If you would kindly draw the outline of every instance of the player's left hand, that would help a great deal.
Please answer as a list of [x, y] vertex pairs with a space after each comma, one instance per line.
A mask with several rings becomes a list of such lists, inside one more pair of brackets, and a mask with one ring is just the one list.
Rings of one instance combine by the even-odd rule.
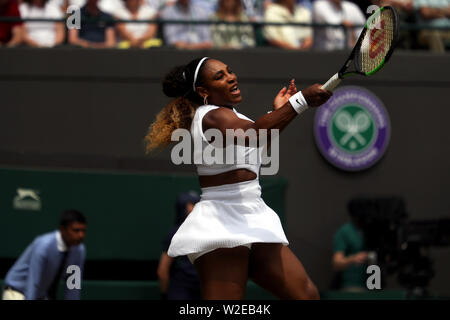
[[296, 80], [292, 79], [289, 84], [289, 88], [283, 87], [279, 92], [275, 98], [273, 104], [273, 109], [276, 110], [280, 108], [289, 101], [289, 98], [296, 93], [297, 93], [297, 89], [295, 85], [295, 81]]

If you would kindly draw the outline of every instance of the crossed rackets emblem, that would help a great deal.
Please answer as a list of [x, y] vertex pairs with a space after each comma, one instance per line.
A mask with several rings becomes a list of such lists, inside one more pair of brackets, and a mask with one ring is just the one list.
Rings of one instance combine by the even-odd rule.
[[335, 123], [337, 127], [340, 131], [346, 132], [344, 136], [341, 137], [340, 141], [339, 141], [341, 145], [345, 146], [350, 140], [352, 138], [356, 139], [361, 146], [365, 145], [367, 142], [365, 138], [361, 134], [369, 128], [371, 121], [368, 115], [361, 111], [357, 112], [353, 118], [350, 113], [346, 111], [342, 111], [336, 116]]

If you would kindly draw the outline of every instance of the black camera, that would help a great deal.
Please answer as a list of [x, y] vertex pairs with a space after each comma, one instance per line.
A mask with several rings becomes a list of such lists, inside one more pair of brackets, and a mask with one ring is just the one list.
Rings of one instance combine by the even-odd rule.
[[381, 198], [365, 197], [356, 197], [349, 201], [348, 210], [353, 222], [363, 231], [367, 250], [376, 252], [377, 263], [385, 274], [396, 274], [400, 285], [416, 296], [423, 296], [427, 294], [427, 287], [430, 281], [434, 276], [433, 262], [428, 254], [428, 248], [432, 246], [450, 246], [450, 218], [434, 220], [417, 220], [409, 221], [404, 199], [400, 197], [385, 197]]

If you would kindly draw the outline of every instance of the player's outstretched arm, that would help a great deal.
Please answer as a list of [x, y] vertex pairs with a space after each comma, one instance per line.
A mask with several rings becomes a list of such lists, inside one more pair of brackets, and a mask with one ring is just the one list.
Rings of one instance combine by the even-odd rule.
[[[205, 131], [211, 128], [219, 129], [225, 137], [227, 134], [227, 130], [232, 129], [236, 134], [236, 130], [241, 129], [245, 132], [250, 129], [254, 129], [259, 136], [259, 130], [264, 129], [268, 130], [275, 129], [283, 130], [296, 116], [305, 110], [310, 107], [317, 107], [323, 104], [331, 97], [332, 92], [322, 89], [320, 84], [315, 84], [307, 88], [301, 92], [297, 92], [291, 96], [288, 92], [293, 93], [291, 87], [296, 85], [291, 82], [290, 88], [286, 91], [282, 89], [276, 99], [281, 95], [287, 95], [289, 96], [281, 107], [279, 107], [270, 113], [266, 113], [254, 122], [239, 118], [231, 109], [225, 108], [218, 108], [207, 113], [203, 119], [203, 130]], [[269, 130], [268, 134], [271, 135]]]

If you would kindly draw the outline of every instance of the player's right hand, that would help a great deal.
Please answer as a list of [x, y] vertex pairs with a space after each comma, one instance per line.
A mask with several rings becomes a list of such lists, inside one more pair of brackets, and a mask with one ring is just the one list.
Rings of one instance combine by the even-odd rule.
[[315, 84], [301, 91], [306, 101], [310, 107], [317, 107], [325, 103], [331, 97], [333, 93], [330, 91], [323, 89], [321, 84]]

